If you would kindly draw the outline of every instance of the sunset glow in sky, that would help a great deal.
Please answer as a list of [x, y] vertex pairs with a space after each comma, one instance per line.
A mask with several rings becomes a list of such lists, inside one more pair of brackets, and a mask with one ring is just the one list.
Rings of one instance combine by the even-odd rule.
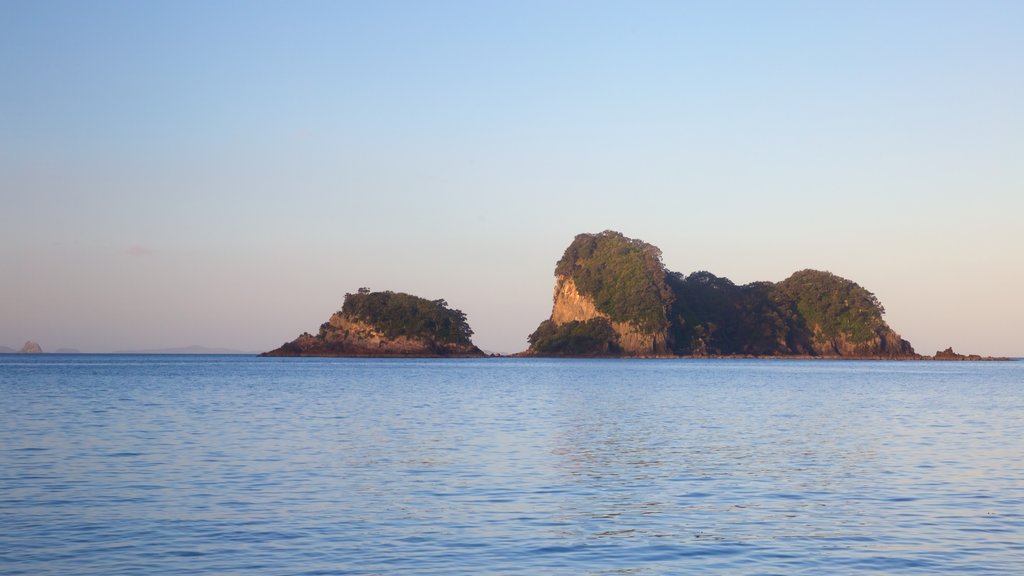
[[466, 312], [480, 348], [504, 353], [526, 349], [526, 336], [550, 313], [554, 264], [576, 233], [614, 229], [661, 247], [667, 268], [684, 273], [705, 269], [739, 283], [782, 279], [802, 268], [828, 269], [873, 291], [886, 307], [888, 323], [923, 354], [950, 346], [960, 352], [1024, 356], [1024, 88], [1024, 2], [948, 2], [80, 2], [0, 0], [0, 345], [17, 348], [31, 338], [49, 351], [66, 346], [90, 352], [197, 345], [261, 351], [315, 329], [361, 285], [443, 299]]

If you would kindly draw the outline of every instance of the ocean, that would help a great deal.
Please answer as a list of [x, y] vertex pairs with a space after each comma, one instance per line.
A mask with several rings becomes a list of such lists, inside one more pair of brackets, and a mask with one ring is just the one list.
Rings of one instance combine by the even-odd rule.
[[1024, 362], [901, 362], [784, 360], [299, 359], [228, 356], [45, 355], [0, 355], [0, 574], [288, 574], [545, 574], [1024, 574]]

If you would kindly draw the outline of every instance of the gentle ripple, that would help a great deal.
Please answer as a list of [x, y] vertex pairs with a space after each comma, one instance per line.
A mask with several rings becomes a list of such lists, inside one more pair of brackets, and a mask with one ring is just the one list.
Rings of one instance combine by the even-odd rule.
[[0, 355], [0, 574], [635, 574], [710, 573], [747, 574], [1021, 574], [1024, 566], [1024, 363], [991, 363], [778, 361], [365, 360], [209, 357]]

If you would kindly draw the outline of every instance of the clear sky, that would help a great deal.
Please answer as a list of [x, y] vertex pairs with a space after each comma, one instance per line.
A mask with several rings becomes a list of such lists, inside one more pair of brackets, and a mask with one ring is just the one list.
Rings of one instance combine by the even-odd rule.
[[704, 269], [739, 282], [782, 279], [800, 268], [822, 268], [856, 281], [881, 298], [891, 326], [926, 354], [949, 345], [962, 352], [1024, 356], [1024, 2], [832, 2], [534, 1], [490, 2], [0, 1], [0, 345], [17, 348], [31, 338], [50, 351], [65, 346], [91, 351], [200, 345], [264, 351], [318, 326], [361, 285], [443, 299], [466, 312], [482, 349], [503, 352], [523, 350], [527, 335], [550, 313], [554, 264], [576, 233], [614, 229], [660, 246], [669, 269], [687, 273]]

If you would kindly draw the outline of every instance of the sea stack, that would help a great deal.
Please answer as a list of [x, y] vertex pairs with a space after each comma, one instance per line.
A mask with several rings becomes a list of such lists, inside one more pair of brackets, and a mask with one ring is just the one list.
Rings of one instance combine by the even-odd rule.
[[556, 265], [552, 314], [529, 338], [531, 352], [538, 355], [599, 356], [656, 356], [671, 355], [668, 313], [672, 299], [672, 293], [666, 282], [667, 273], [661, 262], [661, 252], [654, 246], [641, 241], [628, 238], [617, 232], [608, 231], [598, 234], [583, 234], [576, 236]]

